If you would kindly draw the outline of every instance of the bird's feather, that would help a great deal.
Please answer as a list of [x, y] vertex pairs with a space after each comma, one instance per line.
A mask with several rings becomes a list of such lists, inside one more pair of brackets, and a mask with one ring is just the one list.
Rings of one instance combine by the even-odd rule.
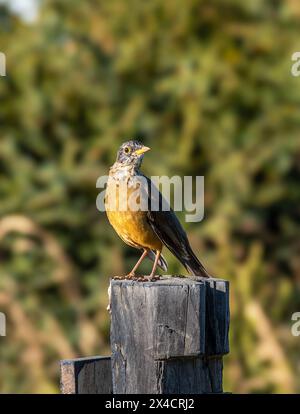
[[[158, 265], [163, 271], [167, 271], [168, 269], [168, 264], [166, 260], [163, 256], [162, 253], [159, 258]], [[147, 256], [150, 260], [154, 262], [156, 256], [154, 251], [152, 250], [148, 250], [148, 252]]]
[[[173, 253], [189, 272], [197, 276], [209, 277], [209, 275], [202, 264], [195, 255], [189, 243], [187, 236], [176, 215], [172, 209], [159, 191], [150, 180], [146, 177], [148, 183], [149, 205], [147, 216], [149, 222], [152, 228], [164, 245]], [[153, 200], [159, 207], [158, 212], [151, 208], [151, 199], [154, 206]]]

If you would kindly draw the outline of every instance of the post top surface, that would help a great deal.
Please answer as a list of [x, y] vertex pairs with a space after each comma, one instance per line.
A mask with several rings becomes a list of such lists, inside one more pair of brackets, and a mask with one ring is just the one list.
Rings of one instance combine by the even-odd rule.
[[145, 287], [166, 286], [179, 286], [196, 285], [211, 284], [211, 286], [216, 286], [217, 288], [224, 289], [229, 283], [227, 280], [215, 278], [204, 278], [193, 276], [189, 277], [181, 275], [164, 275], [158, 280], [154, 281], [144, 281], [146, 282], [141, 281], [121, 279], [111, 279], [111, 283], [114, 285], [126, 285], [128, 286], [141, 285]]
[[110, 360], [111, 357], [109, 356], [92, 356], [90, 357], [85, 357], [70, 359], [66, 359], [60, 360], [60, 362], [62, 365], [66, 365], [70, 364], [86, 362], [94, 362], [102, 360]]
[[[118, 349], [122, 349], [121, 361], [124, 359], [124, 343], [126, 343], [127, 350], [135, 359], [137, 347], [141, 350], [144, 346], [145, 353], [152, 356], [155, 361], [161, 361], [184, 357], [195, 358], [203, 356], [210, 356], [223, 355], [229, 352], [228, 335], [230, 313], [229, 308], [229, 282], [221, 279], [210, 278], [185, 277], [178, 275], [174, 276], [168, 275], [155, 282], [147, 282], [118, 279], [111, 281], [111, 325], [113, 352], [119, 353]], [[115, 344], [123, 344], [119, 346], [115, 347]]]

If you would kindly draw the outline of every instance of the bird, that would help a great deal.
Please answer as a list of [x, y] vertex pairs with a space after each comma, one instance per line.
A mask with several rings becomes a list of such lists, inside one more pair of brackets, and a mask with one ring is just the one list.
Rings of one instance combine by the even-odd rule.
[[[116, 232], [126, 244], [140, 250], [142, 254], [133, 268], [124, 278], [129, 279], [134, 279], [138, 268], [143, 261], [147, 257], [154, 262], [151, 272], [147, 280], [154, 281], [160, 277], [156, 275], [157, 266], [167, 272], [168, 264], [162, 253], [163, 246], [167, 247], [186, 269], [192, 275], [205, 278], [211, 277], [208, 272], [192, 250], [187, 235], [175, 213], [171, 207], [162, 209], [162, 204], [167, 202], [150, 179], [143, 174], [140, 170], [144, 156], [151, 148], [136, 140], [131, 140], [122, 144], [117, 153], [116, 161], [109, 170], [105, 196], [105, 208], [108, 220]], [[139, 200], [141, 205], [146, 200], [146, 208], [142, 209], [131, 208], [127, 200], [134, 195], [137, 188], [139, 192]], [[159, 208], [152, 209], [153, 200], [159, 203]], [[125, 197], [126, 208], [120, 206]]]

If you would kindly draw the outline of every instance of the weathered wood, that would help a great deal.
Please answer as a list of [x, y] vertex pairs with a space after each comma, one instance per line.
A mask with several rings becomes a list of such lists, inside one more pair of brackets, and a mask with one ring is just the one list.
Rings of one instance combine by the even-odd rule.
[[64, 394], [108, 394], [112, 393], [111, 357], [90, 357], [88, 358], [83, 358], [68, 360], [62, 360], [60, 364], [61, 370], [61, 392]]
[[214, 393], [222, 393], [222, 358], [220, 357], [211, 358], [207, 359], [203, 357], [198, 357], [194, 358], [177, 358], [158, 363], [159, 370], [159, 374], [158, 378], [161, 378], [158, 389], [160, 394], [165, 394]]
[[157, 282], [143, 282], [116, 280], [111, 280], [111, 336], [112, 358], [113, 392], [129, 394], [142, 393], [193, 393], [222, 392], [222, 355], [229, 352], [228, 338], [229, 322], [229, 283], [219, 279], [203, 279], [195, 280], [179, 277], [165, 277]]

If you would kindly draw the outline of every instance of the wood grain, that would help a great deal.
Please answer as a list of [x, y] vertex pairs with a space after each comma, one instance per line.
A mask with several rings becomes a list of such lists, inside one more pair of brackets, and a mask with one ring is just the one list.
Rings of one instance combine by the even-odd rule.
[[66, 394], [108, 394], [112, 393], [111, 357], [90, 357], [88, 358], [83, 358], [68, 360], [62, 360], [60, 364], [61, 370], [61, 393]]
[[179, 277], [166, 277], [156, 282], [142, 282], [119, 280], [111, 280], [111, 332], [113, 393], [144, 393], [191, 393], [222, 392], [222, 356], [229, 352], [228, 332], [229, 328], [229, 285], [227, 281], [216, 279], [194, 279]]

